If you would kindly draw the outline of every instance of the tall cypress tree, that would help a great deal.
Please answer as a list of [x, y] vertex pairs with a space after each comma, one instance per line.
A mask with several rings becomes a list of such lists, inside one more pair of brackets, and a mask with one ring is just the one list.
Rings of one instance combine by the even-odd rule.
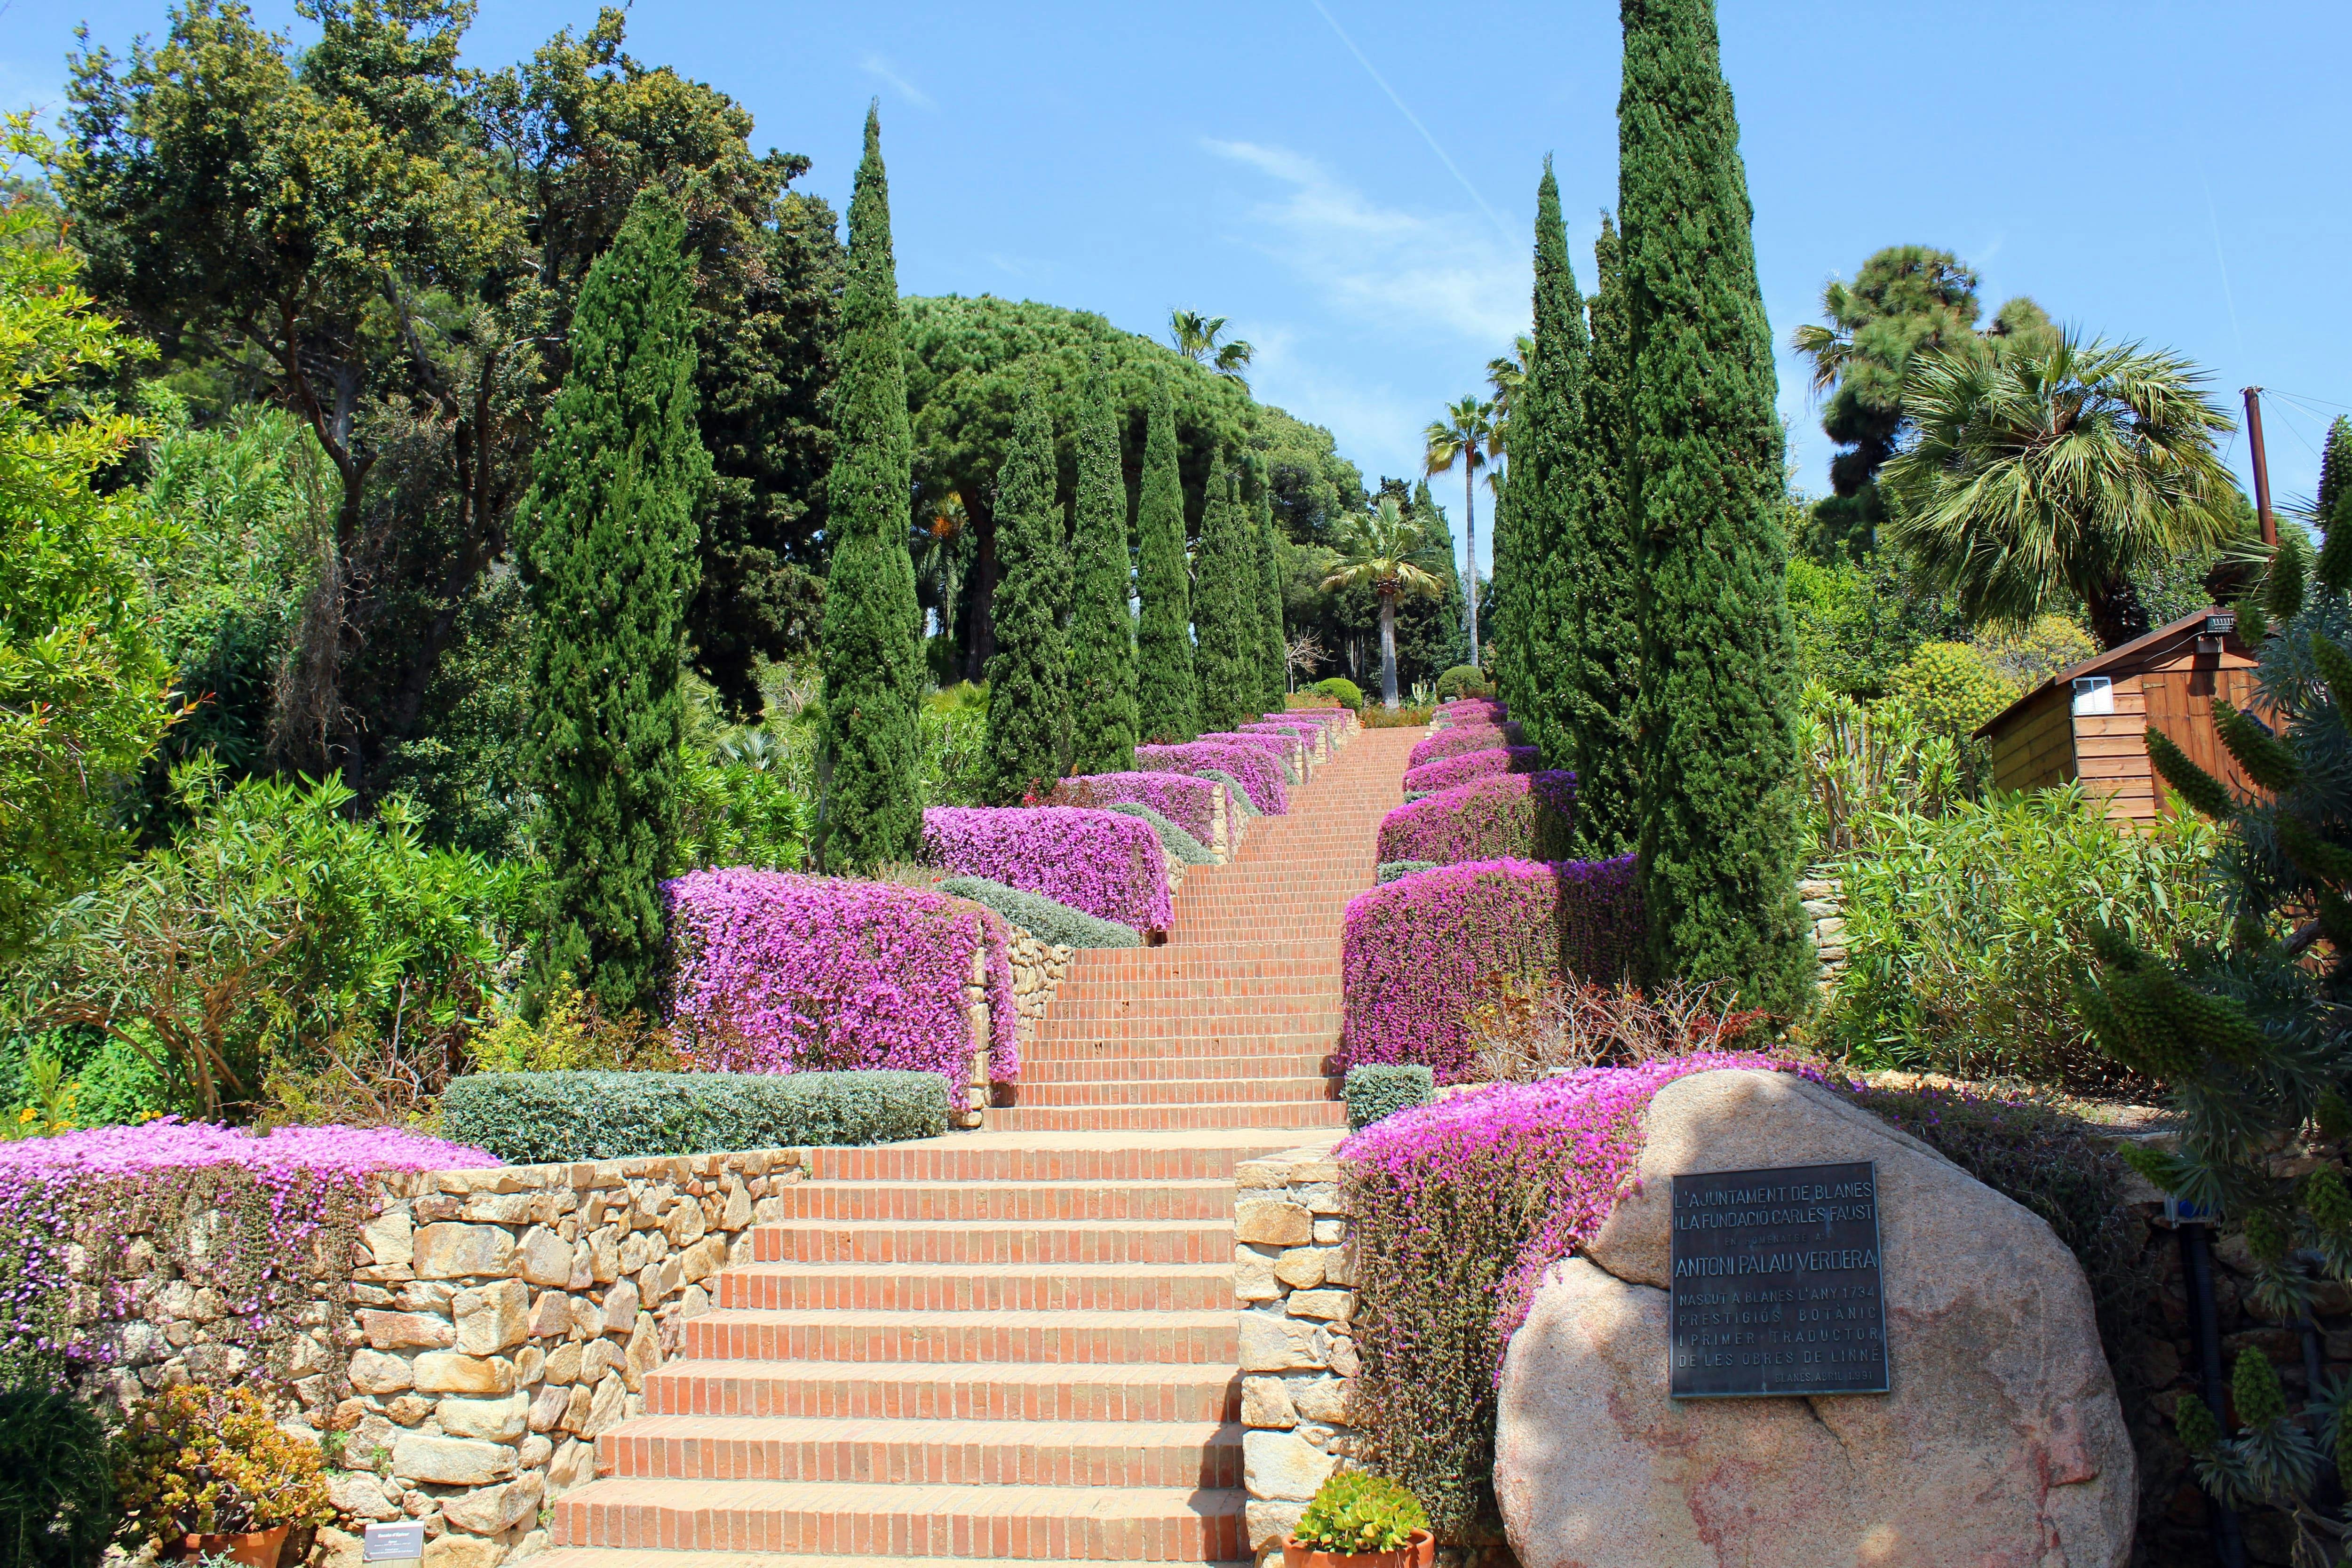
[[1794, 888], [1801, 847], [1796, 808], [1795, 654], [1786, 593], [1787, 541], [1781, 526], [1782, 440], [1776, 416], [1773, 346], [1756, 276], [1749, 205], [1731, 94], [1722, 77], [1713, 0], [1620, 0], [1625, 50], [1620, 110], [1620, 196], [1631, 363], [1627, 404], [1633, 446], [1627, 505], [1636, 526], [1642, 667], [1638, 702], [1641, 818], [1639, 861], [1654, 967], [1659, 974], [1731, 983], [1743, 1005], [1795, 1013], [1804, 1003], [1813, 965]]
[[995, 649], [987, 668], [989, 689], [985, 742], [993, 797], [1002, 805], [1018, 805], [1028, 793], [1044, 794], [1059, 775], [1062, 748], [1070, 725], [1068, 635], [1061, 623], [1061, 607], [1070, 599], [1072, 574], [1055, 489], [1054, 437], [1038, 374], [1033, 371], [1024, 385], [1015, 417], [1013, 438], [999, 473], [995, 512], [1002, 577], [995, 599]]
[[1069, 773], [1080, 774], [1131, 770], [1138, 736], [1137, 680], [1133, 620], [1129, 606], [1131, 570], [1118, 422], [1103, 358], [1097, 354], [1087, 384], [1079, 437], [1073, 552], [1076, 557], [1070, 646], [1070, 697], [1073, 739]]
[[1150, 409], [1138, 510], [1139, 616], [1138, 631], [1138, 677], [1139, 733], [1155, 742], [1185, 742], [1202, 731], [1192, 635], [1192, 600], [1185, 547], [1184, 500], [1178, 468], [1174, 404], [1164, 379], [1155, 380]]
[[1284, 710], [1287, 698], [1287, 671], [1279, 544], [1271, 502], [1271, 489], [1264, 459], [1254, 453], [1246, 458], [1246, 485], [1251, 509], [1248, 529], [1255, 542], [1255, 556], [1258, 571], [1258, 616], [1262, 647], [1261, 668], [1264, 682], [1260, 699], [1268, 713]]
[[1263, 676], [1258, 587], [1261, 578], [1258, 552], [1225, 453], [1221, 449], [1208, 480], [1195, 565], [1203, 592], [1197, 597], [1195, 665], [1202, 731], [1226, 731], [1258, 714]]
[[[1572, 768], [1576, 739], [1575, 668], [1580, 650], [1575, 624], [1583, 549], [1580, 479], [1582, 395], [1588, 355], [1582, 306], [1568, 256], [1557, 182], [1548, 159], [1539, 184], [1535, 232], [1532, 348], [1511, 415], [1509, 476], [1506, 483], [1513, 574], [1521, 580], [1508, 606], [1517, 690], [1506, 689], [1506, 700], [1547, 767]], [[1505, 537], [1498, 510], [1497, 549]]]
[[[1521, 535], [1523, 521], [1510, 481], [1507, 450], [1503, 469], [1490, 472], [1494, 493], [1490, 532], [1491, 580], [1481, 603], [1483, 652], [1500, 697], [1514, 714], [1528, 705], [1528, 662], [1525, 657], [1528, 621], [1525, 603], [1528, 563]], [[1515, 445], [1525, 434], [1515, 410], [1506, 439]]]
[[658, 889], [675, 853], [685, 706], [679, 681], [686, 607], [698, 581], [696, 512], [709, 488], [711, 467], [697, 429], [696, 352], [683, 218], [667, 193], [648, 187], [585, 279], [569, 331], [570, 368], [549, 412], [519, 541], [537, 627], [529, 661], [533, 772], [545, 801], [550, 905], [537, 976], [541, 994], [566, 973], [610, 1014], [651, 1010], [663, 979], [664, 928]]
[[917, 716], [923, 669], [919, 643], [921, 620], [908, 540], [911, 449], [885, 170], [879, 150], [878, 110], [870, 107], [849, 216], [849, 254], [834, 393], [835, 451], [827, 490], [833, 534], [822, 644], [824, 784], [817, 842], [821, 864], [835, 870], [912, 857], [920, 838], [920, 802], [916, 784]]
[[1578, 773], [1579, 785], [1572, 839], [1579, 856], [1599, 859], [1634, 851], [1641, 817], [1637, 707], [1642, 663], [1635, 530], [1628, 506], [1625, 468], [1631, 450], [1626, 392], [1631, 362], [1622, 248], [1615, 227], [1605, 213], [1595, 247], [1596, 290], [1591, 304], [1591, 350], [1572, 460], [1578, 496], [1571, 514], [1578, 530], [1578, 566], [1560, 602], [1562, 639], [1570, 651], [1561, 661], [1562, 677], [1569, 689], [1569, 725], [1575, 741], [1565, 764]]

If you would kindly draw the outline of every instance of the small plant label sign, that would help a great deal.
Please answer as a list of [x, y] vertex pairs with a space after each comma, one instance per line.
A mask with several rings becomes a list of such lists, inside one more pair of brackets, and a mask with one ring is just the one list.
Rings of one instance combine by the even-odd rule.
[[1885, 1331], [1875, 1162], [1684, 1174], [1673, 1177], [1671, 1394], [1679, 1398], [1886, 1393], [1890, 1384]]
[[420, 1522], [371, 1523], [365, 1527], [362, 1542], [362, 1562], [368, 1563], [383, 1563], [388, 1568], [415, 1568], [421, 1563], [425, 1550], [424, 1525]]

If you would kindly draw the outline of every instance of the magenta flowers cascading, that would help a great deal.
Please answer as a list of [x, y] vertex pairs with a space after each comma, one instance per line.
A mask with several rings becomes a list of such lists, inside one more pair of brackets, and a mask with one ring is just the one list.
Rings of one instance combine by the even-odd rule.
[[1524, 743], [1519, 725], [1513, 721], [1489, 723], [1472, 723], [1436, 731], [1414, 746], [1408, 759], [1408, 768], [1416, 768], [1448, 757], [1499, 746], [1515, 746]]
[[1461, 753], [1408, 770], [1402, 783], [1406, 793], [1431, 793], [1446, 789], [1494, 773], [1530, 773], [1538, 771], [1538, 749], [1529, 746], [1498, 746]]
[[674, 957], [673, 1018], [696, 1061], [714, 1070], [757, 1072], [882, 1068], [938, 1071], [960, 1098], [971, 1049], [964, 994], [976, 951], [982, 952], [990, 1017], [990, 1077], [1010, 1082], [1020, 1070], [1007, 931], [1000, 917], [978, 905], [923, 888], [740, 868], [695, 872], [665, 884]]
[[929, 862], [957, 873], [986, 878], [1138, 930], [1166, 930], [1173, 921], [1164, 852], [1150, 824], [1124, 814], [1075, 807], [933, 807], [924, 813], [924, 856]]
[[1055, 784], [1052, 804], [1099, 809], [1120, 803], [1148, 806], [1182, 828], [1205, 846], [1213, 843], [1214, 795], [1228, 787], [1221, 783], [1174, 772], [1125, 772], [1064, 778]]
[[1526, 773], [1489, 773], [1391, 810], [1379, 827], [1378, 857], [1381, 861], [1425, 860], [1444, 864], [1489, 859], [1543, 859], [1566, 849], [1564, 832], [1574, 798], [1574, 774], [1561, 770]]
[[1211, 770], [1225, 773], [1238, 781], [1258, 812], [1269, 816], [1287, 814], [1287, 790], [1280, 761], [1267, 749], [1261, 746], [1200, 742], [1181, 745], [1139, 745], [1135, 751], [1139, 768], [1193, 774]]

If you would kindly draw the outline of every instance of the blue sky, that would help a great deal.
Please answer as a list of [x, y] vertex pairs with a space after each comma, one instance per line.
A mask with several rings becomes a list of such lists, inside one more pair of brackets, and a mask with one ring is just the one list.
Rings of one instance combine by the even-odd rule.
[[[845, 205], [864, 103], [880, 96], [902, 288], [910, 292], [991, 292], [1097, 310], [1127, 330], [1160, 333], [1171, 305], [1225, 314], [1258, 349], [1258, 395], [1329, 428], [1370, 479], [1415, 468], [1419, 429], [1526, 326], [1533, 195], [1543, 155], [1554, 155], [1582, 283], [1600, 207], [1613, 202], [1619, 35], [1613, 5], [1493, 3], [1454, 12], [1374, 0], [979, 5], [859, 4], [640, 5], [632, 16], [631, 51], [719, 86], [756, 114], [755, 141], [814, 157], [807, 185]], [[1764, 295], [1778, 342], [1815, 314], [1820, 286], [1885, 244], [1912, 240], [1948, 247], [1980, 269], [1987, 309], [2027, 292], [2064, 322], [2178, 349], [2208, 366], [2231, 408], [2248, 382], [2278, 389], [2264, 404], [2275, 493], [2289, 501], [2312, 490], [2325, 420], [2352, 403], [2352, 312], [2342, 306], [2352, 226], [2340, 174], [2352, 110], [2339, 71], [2352, 53], [2352, 6], [2334, 3], [2144, 4], [1999, 0], [1958, 10], [1896, 0], [1721, 0], [1725, 58], [1740, 113]], [[0, 14], [0, 100], [55, 104], [75, 21], [117, 48], [164, 21], [157, 0], [7, 0]], [[590, 5], [485, 0], [467, 52], [481, 66], [519, 58], [557, 27], [593, 20]], [[1823, 489], [1828, 452], [1795, 359], [1783, 353], [1780, 398], [1802, 484]], [[298, 27], [289, 4], [266, 0], [263, 19]]]

